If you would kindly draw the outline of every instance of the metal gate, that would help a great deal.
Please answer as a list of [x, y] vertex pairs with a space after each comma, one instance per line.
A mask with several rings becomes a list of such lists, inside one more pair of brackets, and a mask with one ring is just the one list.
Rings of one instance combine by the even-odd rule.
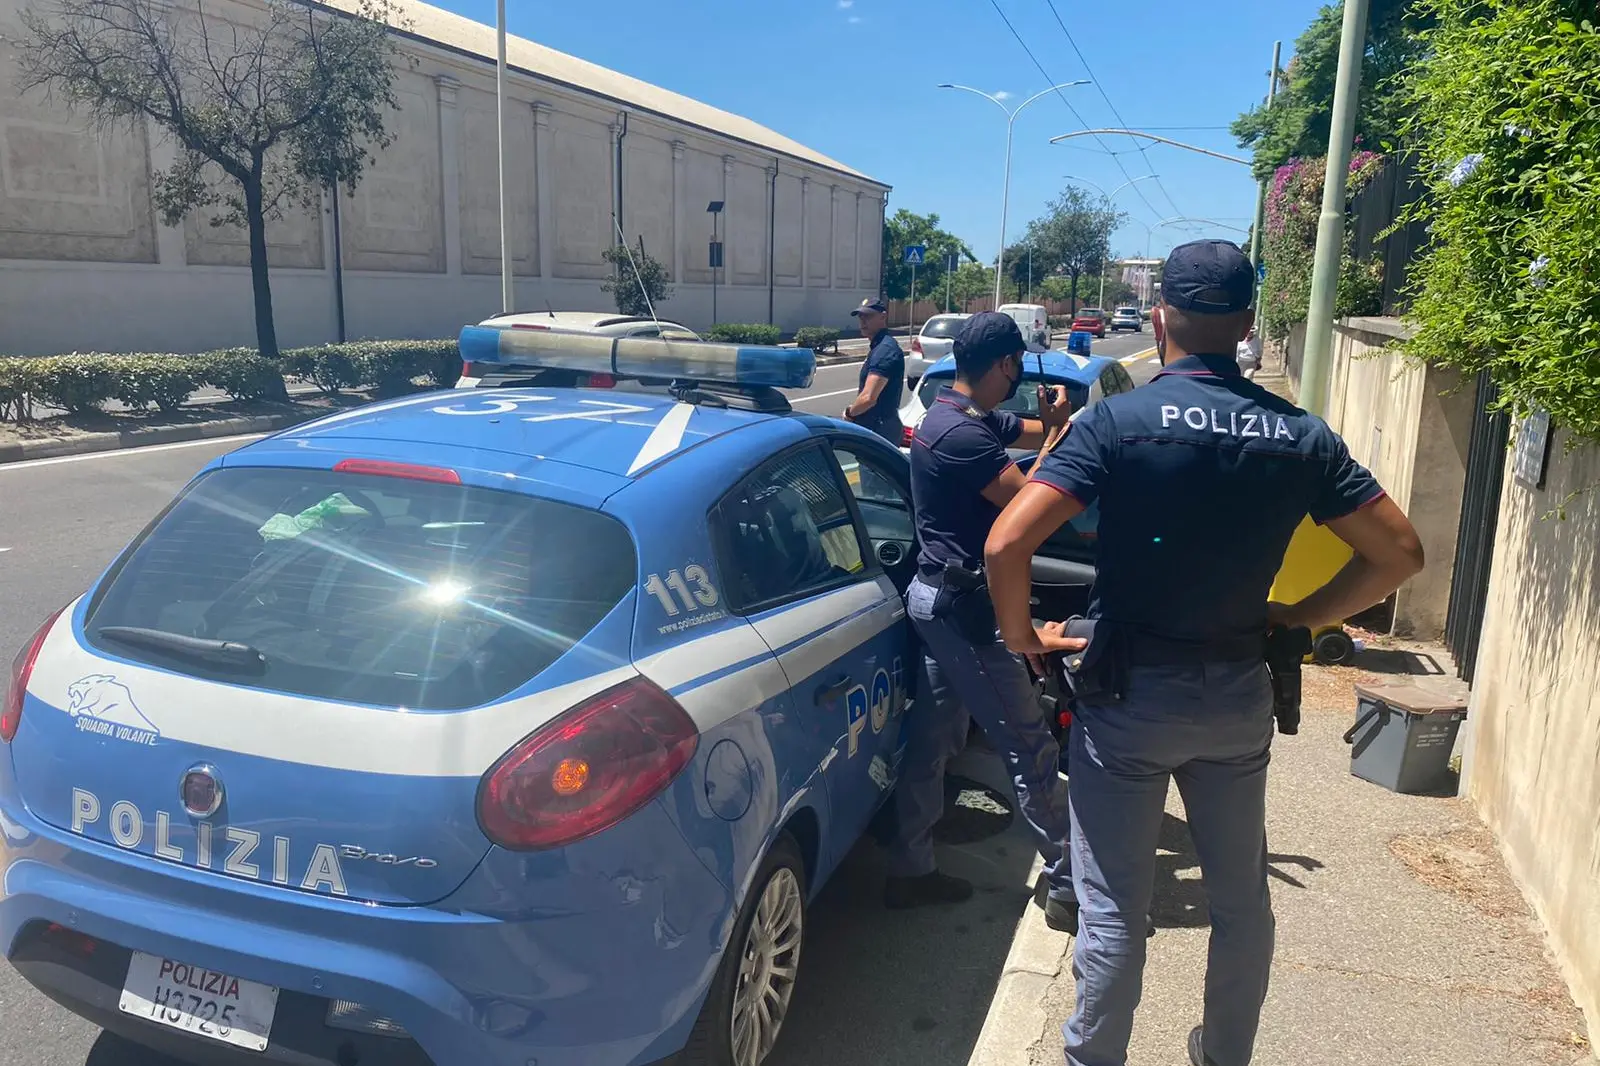
[[1446, 621], [1445, 642], [1457, 663], [1459, 677], [1471, 684], [1485, 611], [1495, 541], [1510, 424], [1507, 414], [1488, 412], [1500, 392], [1487, 371], [1478, 374], [1460, 520]]

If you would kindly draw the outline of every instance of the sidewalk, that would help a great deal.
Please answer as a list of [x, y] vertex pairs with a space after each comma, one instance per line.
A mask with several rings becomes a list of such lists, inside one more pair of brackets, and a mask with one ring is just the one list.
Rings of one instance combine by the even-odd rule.
[[[1583, 1022], [1547, 955], [1542, 932], [1507, 874], [1492, 838], [1465, 804], [1456, 799], [1397, 795], [1353, 777], [1341, 734], [1353, 717], [1352, 683], [1364, 678], [1359, 668], [1307, 668], [1304, 722], [1299, 736], [1276, 738], [1269, 787], [1269, 831], [1278, 944], [1255, 1062], [1261, 1066], [1437, 1066], [1503, 1066], [1508, 1063], [1570, 1066], [1591, 1061]], [[1208, 931], [1204, 889], [1175, 788], [1162, 834], [1154, 912], [1159, 931], [1150, 943], [1143, 993], [1128, 1062], [1134, 1066], [1187, 1066], [1186, 1035], [1200, 1019]], [[1060, 1028], [1074, 1007], [1069, 939], [1048, 931], [1032, 909], [1024, 916], [970, 1066], [1056, 1066], [1064, 1061]], [[1393, 663], [1396, 652], [1381, 653], [1372, 662]]]

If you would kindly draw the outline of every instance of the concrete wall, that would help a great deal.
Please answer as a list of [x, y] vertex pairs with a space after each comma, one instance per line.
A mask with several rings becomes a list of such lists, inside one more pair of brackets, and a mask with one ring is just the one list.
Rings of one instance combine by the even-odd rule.
[[[1592, 1032], [1600, 1032], [1600, 549], [1600, 448], [1589, 444], [1567, 453], [1567, 434], [1555, 432], [1544, 489], [1531, 488], [1513, 479], [1508, 457], [1485, 620], [1470, 707], [1462, 789], [1500, 839], [1508, 863], [1549, 934], [1555, 956]], [[1550, 515], [1565, 506], [1565, 519]]]
[[[509, 235], [519, 309], [607, 310], [614, 305], [599, 284], [610, 272], [601, 255], [612, 242], [620, 184], [622, 230], [668, 267], [675, 293], [657, 312], [699, 329], [713, 321], [709, 200], [727, 203], [719, 224], [727, 252], [716, 291], [716, 319], [778, 323], [790, 329], [809, 324], [849, 325], [848, 311], [878, 290], [885, 187], [855, 175], [616, 103], [571, 86], [514, 72], [508, 82]], [[99, 131], [42, 94], [17, 92], [21, 0], [0, 0], [0, 354], [44, 354], [76, 350], [194, 351], [255, 341], [247, 246], [243, 232], [199, 212], [174, 228], [162, 225], [151, 204], [152, 174], [172, 165], [177, 149], [162, 131], [140, 120]], [[493, 66], [473, 57], [405, 37], [395, 87], [402, 109], [389, 120], [396, 137], [355, 190], [340, 196], [341, 249], [334, 248], [330, 195], [317, 210], [290, 210], [267, 230], [279, 342], [296, 346], [336, 337], [334, 262], [342, 256], [348, 337], [446, 336], [500, 309], [500, 257]], [[252, 0], [207, 0], [207, 22], [240, 23], [259, 17]], [[195, 0], [174, 0], [174, 18], [193, 26]]]
[[1328, 424], [1343, 436], [1354, 458], [1368, 467], [1416, 526], [1428, 559], [1426, 569], [1397, 592], [1393, 630], [1398, 635], [1433, 641], [1442, 637], [1449, 597], [1471, 428], [1473, 395], [1456, 372], [1430, 367], [1386, 348], [1407, 334], [1399, 319], [1357, 318], [1341, 321], [1335, 330], [1327, 415]]

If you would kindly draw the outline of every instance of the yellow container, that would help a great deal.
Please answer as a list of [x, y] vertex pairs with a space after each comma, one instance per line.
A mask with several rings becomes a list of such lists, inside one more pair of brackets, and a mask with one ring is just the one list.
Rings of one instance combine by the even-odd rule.
[[[1294, 604], [1319, 589], [1341, 570], [1353, 555], [1351, 548], [1325, 527], [1307, 518], [1296, 531], [1269, 594], [1271, 601]], [[1341, 625], [1330, 625], [1313, 630], [1314, 658], [1321, 662], [1336, 663], [1346, 661], [1353, 652], [1353, 645]]]

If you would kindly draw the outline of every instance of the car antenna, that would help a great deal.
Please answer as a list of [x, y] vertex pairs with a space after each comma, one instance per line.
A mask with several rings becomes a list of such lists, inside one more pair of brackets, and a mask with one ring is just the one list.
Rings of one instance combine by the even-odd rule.
[[[615, 214], [613, 214], [613, 222], [619, 242], [625, 253], [650, 315], [659, 332], [660, 325], [638, 267]], [[643, 255], [642, 234], [641, 236], [641, 255]]]
[[552, 319], [556, 318], [552, 305], [547, 297], [545, 300], [548, 315]]

